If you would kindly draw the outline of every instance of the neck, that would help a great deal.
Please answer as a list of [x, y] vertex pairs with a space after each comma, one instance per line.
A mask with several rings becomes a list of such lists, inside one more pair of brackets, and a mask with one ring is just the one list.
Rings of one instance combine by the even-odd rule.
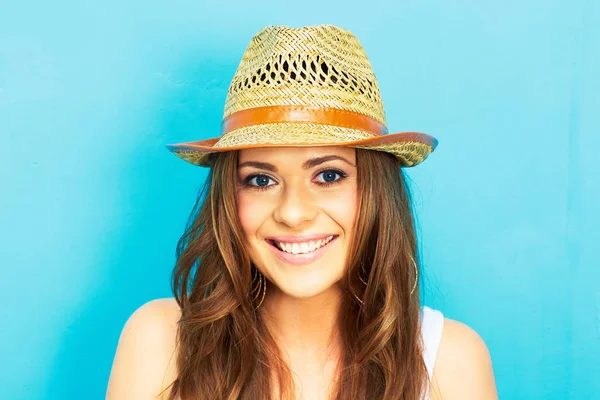
[[335, 353], [339, 343], [338, 316], [342, 296], [339, 288], [333, 286], [330, 290], [313, 297], [304, 299], [292, 298], [271, 285], [272, 290], [269, 297], [264, 300], [263, 311], [268, 317], [268, 326], [277, 341], [290, 355], [293, 353], [316, 356], [324, 362]]

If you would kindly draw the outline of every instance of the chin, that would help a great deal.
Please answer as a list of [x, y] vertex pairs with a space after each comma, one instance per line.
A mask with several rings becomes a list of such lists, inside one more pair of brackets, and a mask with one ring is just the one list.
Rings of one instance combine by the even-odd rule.
[[281, 284], [277, 282], [271, 282], [275, 284], [282, 293], [291, 298], [301, 300], [313, 298], [328, 293], [332, 293], [332, 294], [338, 290], [338, 280], [329, 284], [324, 284], [316, 285], [311, 283], [289, 282], [282, 282]]
[[[283, 266], [278, 263], [272, 264], [267, 267], [269, 280], [271, 284], [276, 286], [284, 295], [297, 299], [308, 299], [329, 293], [333, 294], [339, 291], [339, 282], [343, 275], [343, 265], [334, 266], [335, 264], [323, 262], [319, 262], [309, 266], [299, 267], [295, 267]], [[339, 263], [339, 257], [336, 263]]]

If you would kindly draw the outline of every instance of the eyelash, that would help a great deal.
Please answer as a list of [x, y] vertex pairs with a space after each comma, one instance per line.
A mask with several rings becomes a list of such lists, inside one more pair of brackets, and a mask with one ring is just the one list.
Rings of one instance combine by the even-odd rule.
[[[317, 185], [324, 187], [329, 187], [339, 183], [343, 181], [349, 175], [344, 172], [337, 169], [330, 168], [319, 171], [317, 174], [317, 176], [322, 174], [326, 172], [332, 172], [340, 176], [340, 178], [331, 182], [318, 182]], [[243, 187], [249, 188], [249, 189], [262, 191], [270, 189], [274, 185], [264, 186], [251, 185], [250, 181], [257, 177], [265, 176], [272, 180], [275, 180], [268, 175], [264, 174], [251, 174], [244, 179], [242, 183]]]

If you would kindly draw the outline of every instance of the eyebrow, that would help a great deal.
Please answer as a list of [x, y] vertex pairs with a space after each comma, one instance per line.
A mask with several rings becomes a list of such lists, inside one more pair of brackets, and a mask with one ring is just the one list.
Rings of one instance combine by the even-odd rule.
[[[328, 155], [326, 156], [318, 157], [310, 159], [304, 162], [302, 166], [303, 170], [308, 170], [328, 161], [337, 160], [342, 161], [353, 167], [356, 166], [345, 158], [337, 155]], [[255, 167], [260, 169], [267, 170], [273, 172], [277, 172], [277, 168], [272, 164], [264, 162], [252, 161], [246, 161], [238, 165], [238, 169], [247, 166]]]

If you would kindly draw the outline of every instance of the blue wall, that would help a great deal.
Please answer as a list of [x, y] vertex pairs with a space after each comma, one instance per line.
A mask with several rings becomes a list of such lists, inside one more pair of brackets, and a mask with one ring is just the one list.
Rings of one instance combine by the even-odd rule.
[[391, 130], [422, 130], [440, 139], [439, 149], [422, 165], [411, 170], [420, 222], [426, 287], [425, 302], [474, 327], [485, 339], [492, 353], [500, 395], [504, 399], [600, 399], [600, 274], [597, 256], [600, 188], [595, 152], [600, 149], [600, 5], [596, 0], [416, 1], [323, 2], [283, 3], [171, 1], [28, 1], [0, 2], [0, 313], [1, 398], [12, 399], [102, 399], [119, 333], [129, 313], [149, 299], [168, 296], [175, 245], [206, 172], [179, 161], [162, 147], [166, 143], [212, 137], [218, 132], [227, 85], [251, 36], [265, 25], [331, 23], [351, 29], [365, 46], [379, 78]]

